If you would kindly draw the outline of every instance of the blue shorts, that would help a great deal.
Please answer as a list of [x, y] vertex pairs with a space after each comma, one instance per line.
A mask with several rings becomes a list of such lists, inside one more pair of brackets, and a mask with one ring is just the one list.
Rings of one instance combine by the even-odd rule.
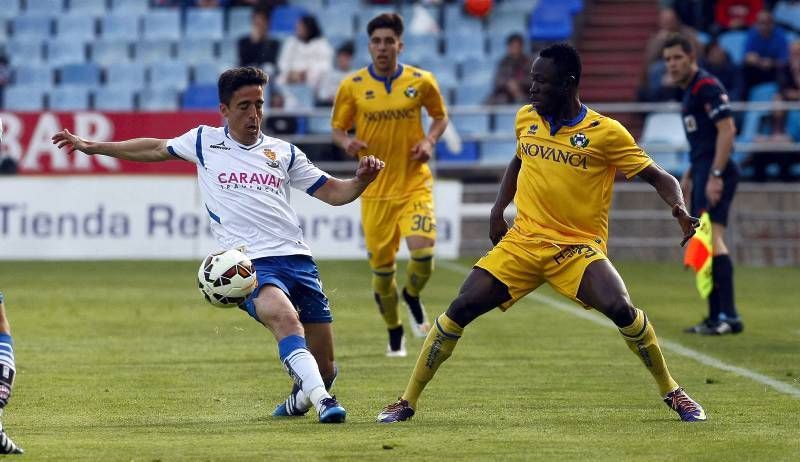
[[704, 165], [692, 166], [692, 173], [693, 181], [691, 203], [691, 212], [692, 216], [699, 217], [703, 211], [708, 211], [712, 223], [717, 223], [727, 227], [729, 212], [739, 180], [739, 169], [733, 161], [730, 161], [723, 171], [722, 179], [723, 181], [723, 191], [719, 202], [713, 207], [709, 208], [705, 192], [707, 182], [710, 171], [710, 165]]
[[328, 299], [324, 294], [317, 267], [312, 258], [306, 255], [289, 255], [287, 256], [265, 257], [253, 260], [258, 282], [257, 288], [240, 307], [251, 315], [255, 319], [260, 321], [257, 316], [253, 300], [265, 285], [273, 285], [282, 290], [288, 297], [298, 312], [301, 323], [331, 323], [333, 319], [331, 313]]

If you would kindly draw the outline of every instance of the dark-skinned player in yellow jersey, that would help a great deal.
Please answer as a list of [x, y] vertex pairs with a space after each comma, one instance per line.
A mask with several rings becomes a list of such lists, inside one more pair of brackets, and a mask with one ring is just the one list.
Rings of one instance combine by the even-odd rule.
[[[580, 56], [569, 44], [554, 44], [542, 50], [532, 66], [531, 103], [518, 110], [516, 121], [517, 152], [507, 168], [490, 217], [490, 237], [495, 247], [476, 263], [448, 310], [436, 319], [424, 343], [412, 375], [402, 396], [378, 415], [378, 422], [396, 422], [410, 419], [415, 413], [421, 392], [453, 350], [467, 325], [480, 316], [498, 307], [503, 311], [545, 282], [562, 294], [587, 308], [593, 308], [605, 315], [616, 325], [628, 346], [642, 361], [655, 380], [663, 401], [685, 421], [706, 421], [705, 412], [670, 375], [652, 325], [643, 311], [633, 305], [623, 280], [607, 258], [608, 214], [615, 175], [618, 169], [629, 178], [636, 176], [651, 184], [669, 206], [683, 233], [682, 246], [693, 234], [700, 221], [688, 214], [678, 181], [650, 159], [621, 124], [588, 108], [579, 101], [578, 91], [581, 73]], [[513, 226], [509, 228], [502, 214], [513, 198], [518, 210]]]

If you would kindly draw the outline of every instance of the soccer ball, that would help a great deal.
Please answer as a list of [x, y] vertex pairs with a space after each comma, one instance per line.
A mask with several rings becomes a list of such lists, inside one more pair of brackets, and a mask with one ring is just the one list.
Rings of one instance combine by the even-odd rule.
[[198, 283], [200, 291], [208, 302], [217, 307], [226, 308], [239, 306], [252, 293], [257, 284], [256, 274], [252, 262], [239, 250], [233, 249], [225, 251], [215, 252], [204, 259], [198, 271]]

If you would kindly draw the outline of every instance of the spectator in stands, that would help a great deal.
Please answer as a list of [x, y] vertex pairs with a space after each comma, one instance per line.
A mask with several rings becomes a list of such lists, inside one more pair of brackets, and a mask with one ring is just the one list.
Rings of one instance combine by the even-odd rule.
[[249, 66], [260, 67], [270, 74], [274, 72], [280, 47], [280, 42], [269, 37], [268, 26], [269, 28], [269, 18], [267, 14], [264, 10], [254, 9], [251, 18], [251, 31], [249, 35], [241, 37], [238, 42], [238, 49], [239, 65], [243, 67]]
[[728, 54], [722, 46], [716, 41], [712, 41], [705, 47], [705, 57], [701, 62], [701, 66], [718, 79], [728, 91], [728, 95], [731, 100], [736, 101], [742, 100], [742, 85], [741, 70], [731, 60]]
[[286, 109], [286, 104], [285, 97], [279, 89], [273, 87], [270, 92], [268, 105], [270, 109], [269, 113], [264, 119], [263, 128], [269, 135], [284, 134], [293, 134], [297, 133], [298, 123], [297, 118], [293, 116], [281, 115], [274, 115], [273, 110], [280, 112]]
[[763, 0], [717, 0], [715, 8], [715, 22], [723, 29], [736, 29], [747, 28], [753, 25], [757, 18], [757, 14], [763, 9], [764, 4]]
[[787, 61], [788, 51], [788, 44], [787, 39], [783, 31], [775, 26], [773, 16], [769, 11], [764, 10], [758, 13], [756, 24], [750, 29], [745, 46], [744, 72], [745, 88], [745, 96], [749, 95], [750, 89], [755, 85], [767, 82], [777, 82], [777, 70]]
[[315, 18], [310, 15], [304, 15], [297, 23], [294, 36], [287, 38], [282, 46], [278, 61], [278, 83], [282, 85], [289, 84], [305, 84], [313, 88], [317, 86], [320, 79], [332, 66], [333, 50], [327, 39], [323, 37], [319, 26]]
[[341, 82], [352, 70], [354, 50], [354, 45], [352, 41], [347, 41], [338, 48], [336, 52], [334, 67], [326, 72], [321, 78], [316, 90], [316, 101], [317, 105], [326, 106], [332, 106], [336, 93]]
[[528, 95], [531, 84], [529, 78], [533, 60], [531, 56], [524, 52], [524, 40], [522, 34], [514, 33], [506, 39], [507, 53], [498, 64], [494, 80], [494, 89], [487, 102], [491, 104], [523, 104], [528, 102]]
[[[796, 102], [800, 101], [800, 41], [796, 41], [791, 44], [788, 62], [779, 69], [778, 76], [779, 91], [775, 97], [775, 101], [785, 101]], [[782, 110], [775, 110], [773, 113], [773, 130], [772, 137], [774, 141], [790, 141], [786, 133], [786, 112]]]
[[669, 36], [674, 33], [679, 33], [683, 36], [689, 39], [692, 45], [694, 50], [702, 50], [698, 41], [696, 31], [692, 28], [681, 23], [675, 11], [671, 8], [665, 8], [660, 11], [659, 16], [659, 29], [647, 42], [645, 56], [645, 62], [646, 70], [652, 63], [661, 61], [663, 45]]
[[276, 6], [288, 4], [286, 0], [230, 0], [227, 5], [233, 7], [249, 6], [262, 11], [266, 12], [267, 16], [271, 15], [272, 11]]

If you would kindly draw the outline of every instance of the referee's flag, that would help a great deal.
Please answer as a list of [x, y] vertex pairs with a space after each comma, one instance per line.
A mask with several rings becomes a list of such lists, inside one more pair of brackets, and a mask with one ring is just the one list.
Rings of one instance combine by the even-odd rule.
[[700, 218], [700, 225], [696, 230], [695, 235], [690, 239], [686, 248], [684, 259], [684, 265], [693, 268], [696, 273], [696, 286], [702, 298], [707, 298], [712, 290], [713, 286], [712, 267], [712, 230], [709, 213], [704, 211]]

